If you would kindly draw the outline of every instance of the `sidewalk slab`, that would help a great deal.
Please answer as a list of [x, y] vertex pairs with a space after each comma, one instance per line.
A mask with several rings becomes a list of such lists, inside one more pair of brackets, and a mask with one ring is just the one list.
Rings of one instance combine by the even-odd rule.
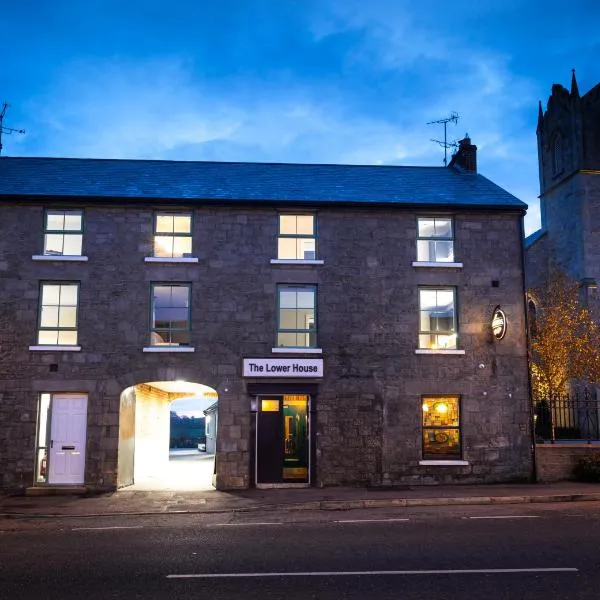
[[22, 519], [27, 518], [90, 517], [128, 515], [216, 513], [230, 512], [319, 510], [328, 511], [361, 509], [481, 505], [564, 502], [600, 501], [600, 485], [570, 482], [562, 482], [551, 484], [466, 485], [460, 486], [425, 486], [393, 490], [361, 488], [252, 489], [235, 492], [208, 491], [198, 492], [161, 492], [123, 491], [93, 496], [18, 496], [0, 497], [0, 518]]

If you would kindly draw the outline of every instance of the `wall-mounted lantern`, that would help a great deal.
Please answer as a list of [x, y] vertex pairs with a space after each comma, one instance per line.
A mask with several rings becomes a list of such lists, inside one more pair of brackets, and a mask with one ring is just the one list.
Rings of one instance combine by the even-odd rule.
[[493, 312], [491, 326], [493, 335], [496, 340], [501, 340], [505, 336], [507, 328], [507, 319], [505, 314], [503, 310], [498, 305]]

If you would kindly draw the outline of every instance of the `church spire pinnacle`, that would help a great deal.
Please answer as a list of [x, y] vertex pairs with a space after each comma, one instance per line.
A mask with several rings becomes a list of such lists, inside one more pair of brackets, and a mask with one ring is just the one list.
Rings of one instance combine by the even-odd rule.
[[579, 91], [575, 73], [575, 69], [572, 69], [571, 93], [572, 98], [573, 97], [579, 97]]

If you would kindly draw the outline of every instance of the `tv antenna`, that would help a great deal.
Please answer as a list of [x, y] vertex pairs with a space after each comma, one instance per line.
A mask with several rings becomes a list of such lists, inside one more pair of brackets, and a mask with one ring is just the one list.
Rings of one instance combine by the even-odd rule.
[[443, 141], [435, 139], [430, 140], [438, 144], [444, 148], [444, 166], [447, 166], [447, 152], [448, 148], [457, 147], [457, 141], [449, 142], [447, 140], [447, 127], [448, 123], [453, 123], [456, 125], [459, 119], [458, 113], [452, 111], [449, 117], [444, 118], [428, 122], [427, 124], [443, 124], [444, 128], [444, 137]]
[[3, 123], [7, 110], [10, 105], [6, 102], [4, 102], [2, 108], [0, 112], [0, 154], [1, 156], [3, 146], [2, 145], [2, 134], [10, 135], [14, 133], [24, 134], [26, 130], [22, 129], [17, 129], [3, 126]]

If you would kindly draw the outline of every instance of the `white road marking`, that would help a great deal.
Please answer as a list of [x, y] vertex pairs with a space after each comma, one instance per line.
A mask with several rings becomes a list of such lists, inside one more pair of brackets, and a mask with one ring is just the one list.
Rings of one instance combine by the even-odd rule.
[[72, 531], [98, 531], [108, 530], [131, 529], [140, 529], [144, 526], [107, 526], [105, 527], [92, 527], [72, 528]]
[[205, 525], [208, 527], [236, 527], [251, 526], [280, 525], [284, 524], [280, 522], [253, 522], [251, 523], [229, 523], [209, 524]]
[[399, 522], [405, 522], [410, 520], [407, 518], [392, 518], [388, 519], [359, 519], [349, 520], [351, 519], [345, 520], [334, 520], [333, 523], [376, 523]]
[[538, 515], [497, 515], [495, 516], [470, 516], [466, 518], [471, 519], [517, 519], [538, 518], [542, 517]]
[[478, 574], [507, 574], [530, 573], [553, 573], [578, 572], [578, 568], [531, 568], [529, 569], [471, 569], [449, 570], [429, 570], [367, 571], [332, 572], [328, 571], [318, 572], [288, 572], [240, 573], [215, 573], [193, 574], [171, 574], [166, 576], [167, 579], [205, 579], [228, 578], [295, 577], [369, 576], [394, 575], [445, 575]]

